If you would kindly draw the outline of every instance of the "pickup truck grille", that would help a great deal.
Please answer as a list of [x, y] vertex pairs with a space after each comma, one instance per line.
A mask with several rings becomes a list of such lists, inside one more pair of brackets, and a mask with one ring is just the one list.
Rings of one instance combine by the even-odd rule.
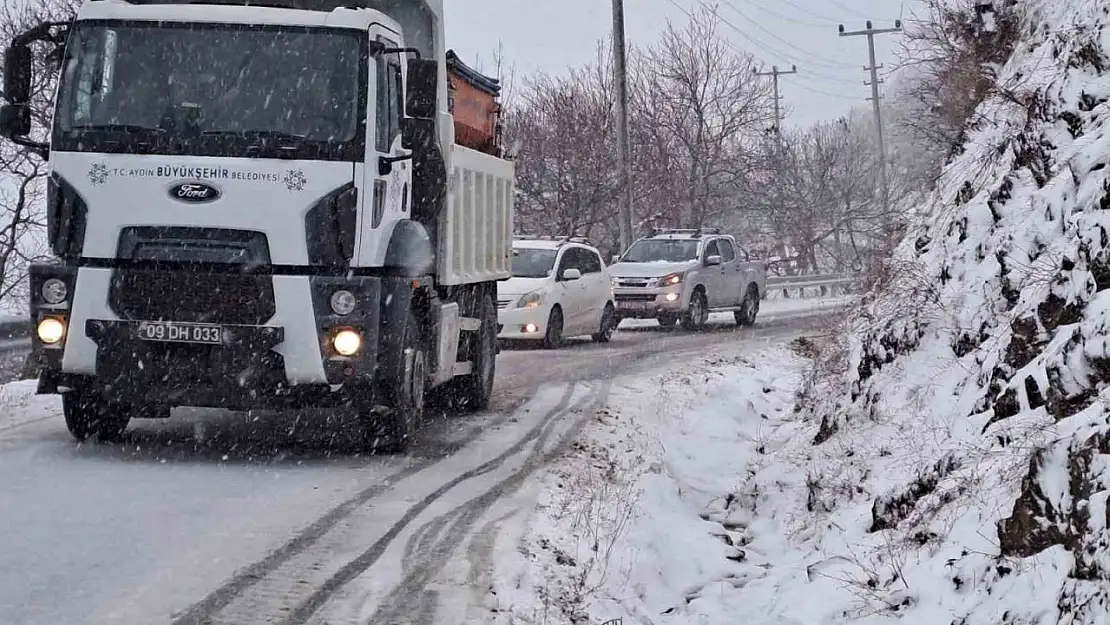
[[184, 322], [247, 325], [262, 325], [275, 315], [276, 307], [271, 276], [221, 271], [181, 271], [133, 269], [119, 269], [113, 276], [109, 294], [109, 303], [114, 312], [125, 320], [163, 320]]
[[617, 302], [654, 302], [656, 298], [656, 294], [650, 293], [622, 294], [619, 293], [615, 295]]
[[637, 278], [617, 278], [616, 285], [618, 287], [624, 287], [641, 288], [651, 286], [652, 280]]

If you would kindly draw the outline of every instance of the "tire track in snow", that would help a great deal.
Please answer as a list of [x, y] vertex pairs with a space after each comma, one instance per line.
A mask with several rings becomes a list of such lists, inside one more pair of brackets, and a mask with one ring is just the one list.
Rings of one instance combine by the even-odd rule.
[[387, 595], [369, 622], [375, 624], [436, 625], [436, 610], [427, 611], [427, 604], [438, 606], [438, 592], [427, 587], [441, 572], [475, 526], [494, 504], [517, 491], [531, 475], [546, 464], [575, 440], [596, 410], [603, 405], [608, 396], [611, 383], [606, 382], [602, 389], [594, 393], [582, 413], [549, 451], [545, 449], [556, 424], [554, 419], [537, 440], [534, 452], [519, 470], [462, 506], [431, 521], [426, 525], [450, 523], [450, 527], [436, 543], [432, 544], [427, 540], [406, 559], [415, 563], [400, 584]]
[[[567, 413], [577, 385], [572, 383], [567, 385], [558, 403], [546, 412], [530, 430], [497, 457], [450, 480], [409, 508], [402, 518], [365, 551], [347, 564], [313, 592], [309, 598], [295, 608], [280, 622], [286, 625], [304, 625], [335, 593], [368, 570], [378, 561], [398, 535], [422, 513], [445, 494], [462, 483], [493, 471], [538, 439], [558, 422], [559, 418]], [[419, 613], [435, 613], [435, 603], [429, 608], [426, 602], [417, 604]], [[590, 398], [585, 398], [576, 403], [575, 409]]]
[[407, 467], [389, 475], [381, 482], [365, 489], [335, 507], [303, 530], [296, 536], [261, 560], [240, 570], [231, 579], [173, 618], [172, 625], [208, 625], [217, 614], [291, 560], [318, 544], [326, 534], [373, 499], [393, 488], [394, 484], [441, 462], [481, 437], [487, 430], [501, 426], [512, 417], [512, 411], [506, 413], [483, 425], [475, 426], [461, 439], [449, 445], [436, 457], [422, 459]]

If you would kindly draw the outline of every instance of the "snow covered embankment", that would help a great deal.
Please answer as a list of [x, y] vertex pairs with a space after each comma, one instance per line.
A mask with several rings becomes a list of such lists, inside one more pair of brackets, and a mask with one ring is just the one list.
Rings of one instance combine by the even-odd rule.
[[[797, 526], [813, 554], [827, 553], [842, 571], [824, 574], [856, 576], [860, 593], [853, 611], [885, 620], [901, 615], [907, 622], [969, 624], [1105, 622], [1110, 610], [1110, 514], [1106, 503], [1110, 484], [1110, 402], [1110, 182], [1110, 9], [1100, 0], [1030, 0], [1013, 4], [1022, 24], [1012, 57], [1001, 70], [995, 94], [979, 107], [962, 152], [949, 165], [928, 210], [900, 248], [885, 287], [856, 322], [846, 347], [847, 383], [830, 376], [807, 393], [807, 415], [821, 422], [808, 453], [809, 485], [790, 509], [809, 517]], [[778, 475], [756, 475], [748, 488], [759, 505], [783, 508]]]

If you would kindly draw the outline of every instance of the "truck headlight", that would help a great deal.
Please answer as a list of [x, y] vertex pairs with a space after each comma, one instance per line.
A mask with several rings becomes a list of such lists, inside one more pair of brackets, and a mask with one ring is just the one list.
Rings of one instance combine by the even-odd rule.
[[350, 291], [344, 290], [338, 290], [332, 294], [330, 301], [330, 305], [334, 313], [341, 316], [347, 315], [354, 311], [357, 305], [357, 299]]
[[56, 278], [50, 278], [44, 282], [41, 288], [41, 293], [44, 300], [49, 304], [58, 304], [64, 301], [68, 294], [68, 288], [64, 280]]
[[64, 322], [60, 319], [52, 317], [46, 317], [39, 322], [37, 328], [37, 335], [44, 345], [57, 345], [65, 338], [66, 329]]
[[335, 333], [332, 339], [332, 344], [335, 352], [342, 356], [349, 357], [353, 356], [358, 353], [361, 348], [362, 338], [358, 331], [349, 329], [342, 329]]
[[664, 287], [677, 285], [681, 283], [684, 276], [680, 273], [673, 273], [659, 279], [658, 284], [659, 286]]
[[543, 301], [543, 294], [542, 290], [537, 290], [526, 294], [521, 298], [517, 304], [516, 308], [535, 308], [540, 306]]

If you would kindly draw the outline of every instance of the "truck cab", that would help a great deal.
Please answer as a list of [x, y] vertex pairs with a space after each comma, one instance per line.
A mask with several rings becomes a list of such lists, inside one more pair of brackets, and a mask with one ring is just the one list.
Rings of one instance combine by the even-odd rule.
[[[456, 145], [448, 98], [441, 0], [253, 1], [92, 0], [81, 6], [72, 24], [44, 24], [15, 39], [5, 54], [5, 105], [0, 112], [0, 132], [49, 159], [48, 238], [55, 260], [31, 267], [32, 315], [38, 325], [32, 350], [42, 369], [38, 392], [62, 394], [67, 425], [77, 439], [118, 437], [132, 417], [165, 417], [177, 405], [240, 408], [327, 406], [354, 411], [363, 419], [367, 440], [405, 446], [424, 415], [426, 395], [447, 394], [476, 409], [486, 406], [492, 387], [496, 333], [496, 282], [510, 277], [513, 168], [509, 161]], [[31, 45], [64, 45], [52, 127], [44, 144], [31, 140], [29, 97]]]
[[754, 323], [765, 289], [766, 271], [765, 264], [751, 261], [732, 236], [721, 234], [720, 229], [660, 229], [635, 241], [622, 256], [614, 258], [609, 270], [613, 282], [618, 319], [631, 318], [655, 319], [666, 328], [680, 322], [684, 329], [695, 330], [703, 328], [711, 312], [733, 312], [738, 325], [750, 325]]

